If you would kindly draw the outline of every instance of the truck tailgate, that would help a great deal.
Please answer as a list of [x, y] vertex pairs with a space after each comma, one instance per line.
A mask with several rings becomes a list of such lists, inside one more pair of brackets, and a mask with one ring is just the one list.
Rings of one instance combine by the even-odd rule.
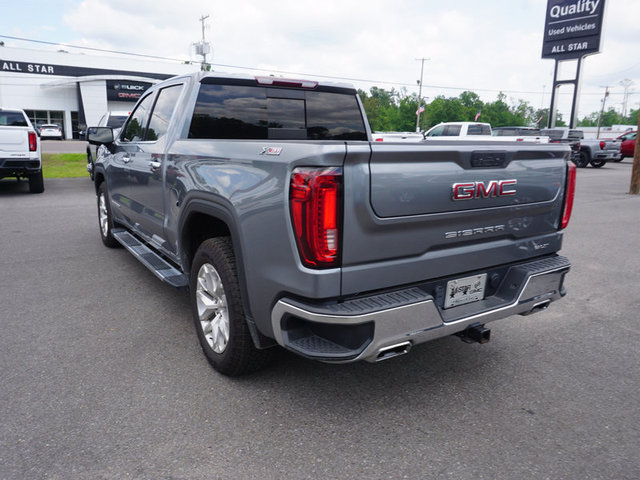
[[343, 247], [342, 294], [347, 295], [405, 284], [454, 275], [553, 253], [560, 249], [561, 237], [558, 228], [562, 211], [566, 162], [570, 151], [568, 146], [504, 143], [439, 142], [435, 144], [371, 144], [369, 148], [349, 145], [345, 169], [345, 201]]
[[0, 127], [0, 156], [21, 157], [27, 157], [29, 154], [28, 131], [27, 127]]

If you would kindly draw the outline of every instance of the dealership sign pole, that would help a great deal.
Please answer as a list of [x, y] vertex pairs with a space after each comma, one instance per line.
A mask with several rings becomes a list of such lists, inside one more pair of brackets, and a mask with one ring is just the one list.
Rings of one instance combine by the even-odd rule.
[[[548, 0], [546, 15], [542, 54], [542, 59], [549, 58], [555, 60], [554, 76], [548, 126], [554, 128], [556, 119], [557, 90], [560, 86], [569, 84], [574, 86], [574, 90], [570, 122], [570, 128], [575, 128], [577, 121], [577, 111], [581, 76], [582, 62], [586, 56], [600, 53], [604, 14], [605, 10], [605, 0]], [[577, 60], [576, 74], [574, 78], [563, 80], [558, 80], [558, 71], [560, 62]]]

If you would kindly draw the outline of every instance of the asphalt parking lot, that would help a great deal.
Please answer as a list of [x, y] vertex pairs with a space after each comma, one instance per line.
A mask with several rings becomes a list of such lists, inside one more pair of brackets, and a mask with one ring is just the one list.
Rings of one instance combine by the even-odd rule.
[[414, 348], [409, 355], [378, 364], [324, 365], [283, 353], [270, 369], [235, 381], [216, 374], [202, 356], [190, 317], [187, 295], [163, 284], [124, 250], [108, 250], [100, 242], [92, 184], [88, 178], [46, 180], [43, 195], [28, 195], [27, 182], [0, 181], [0, 364], [0, 479], [363, 479], [640, 479], [640, 293], [640, 196], [628, 196], [631, 163], [628, 159], [621, 163], [579, 170], [576, 203], [562, 253], [574, 263], [567, 279], [568, 296], [540, 314], [493, 322], [491, 343], [468, 345], [451, 336]]

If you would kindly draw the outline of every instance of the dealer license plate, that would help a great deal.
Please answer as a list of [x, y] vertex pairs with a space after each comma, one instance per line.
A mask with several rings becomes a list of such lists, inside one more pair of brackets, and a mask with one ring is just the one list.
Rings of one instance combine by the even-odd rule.
[[459, 279], [451, 280], [447, 284], [444, 308], [449, 308], [481, 300], [484, 298], [485, 289], [487, 274], [476, 275]]

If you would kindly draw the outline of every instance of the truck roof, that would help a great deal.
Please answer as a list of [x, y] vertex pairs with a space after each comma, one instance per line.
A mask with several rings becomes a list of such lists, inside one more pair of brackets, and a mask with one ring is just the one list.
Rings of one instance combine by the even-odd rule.
[[253, 75], [240, 73], [218, 72], [205, 72], [199, 71], [188, 74], [180, 75], [180, 77], [189, 77], [193, 78], [197, 81], [201, 81], [206, 78], [213, 78], [239, 80], [245, 80], [255, 81], [262, 85], [301, 87], [309, 86], [313, 85], [345, 89], [356, 91], [355, 87], [351, 84], [342, 82], [335, 82], [291, 76], [286, 77], [269, 75]]

